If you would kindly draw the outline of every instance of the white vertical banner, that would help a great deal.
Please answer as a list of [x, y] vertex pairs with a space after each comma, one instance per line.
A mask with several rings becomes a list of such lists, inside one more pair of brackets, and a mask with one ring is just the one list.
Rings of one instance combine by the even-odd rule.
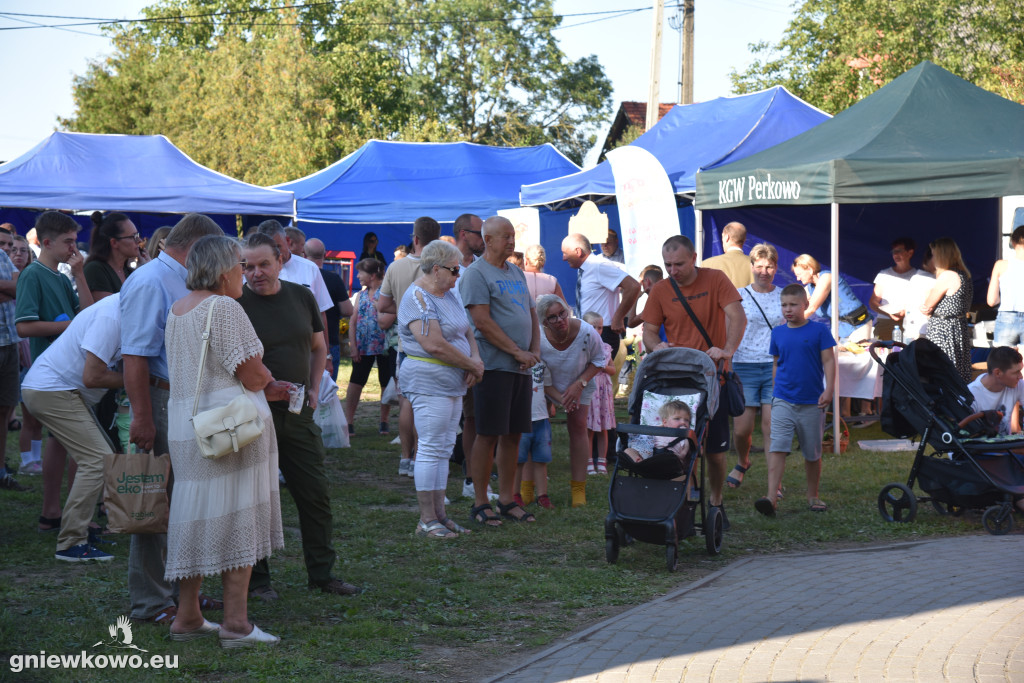
[[540, 229], [539, 210], [534, 207], [519, 207], [521, 208], [502, 209], [497, 211], [498, 215], [507, 218], [513, 225], [515, 232], [515, 251], [524, 252], [526, 247], [532, 244], [540, 244]]
[[629, 274], [636, 278], [644, 267], [651, 264], [662, 265], [662, 245], [669, 236], [681, 234], [674, 192], [665, 170], [657, 159], [648, 151], [635, 146], [622, 146], [611, 151], [605, 156], [611, 165], [614, 179], [620, 224], [620, 242], [623, 250], [626, 269]]

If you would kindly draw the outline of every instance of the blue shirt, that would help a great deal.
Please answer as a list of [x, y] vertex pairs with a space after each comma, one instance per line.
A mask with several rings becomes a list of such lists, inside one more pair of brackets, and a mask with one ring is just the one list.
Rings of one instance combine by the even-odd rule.
[[125, 281], [120, 293], [120, 303], [122, 326], [121, 339], [122, 355], [142, 356], [148, 358], [150, 374], [166, 380], [169, 376], [167, 357], [164, 339], [166, 323], [170, 309], [174, 302], [187, 295], [189, 291], [185, 284], [187, 269], [165, 252], [161, 252], [156, 259], [140, 267]]
[[776, 360], [776, 367], [773, 396], [793, 404], [816, 404], [824, 388], [824, 371], [820, 352], [833, 347], [837, 344], [831, 335], [829, 328], [822, 324], [809, 321], [800, 327], [792, 328], [787, 324], [777, 326], [771, 330], [770, 353]]

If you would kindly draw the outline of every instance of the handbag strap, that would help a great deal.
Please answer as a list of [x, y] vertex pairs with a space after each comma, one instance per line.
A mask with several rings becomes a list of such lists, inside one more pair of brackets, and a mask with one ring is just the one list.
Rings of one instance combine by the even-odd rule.
[[196, 415], [199, 402], [200, 392], [211, 331], [213, 313], [215, 301], [211, 301], [208, 311], [205, 327], [202, 337], [202, 346], [199, 364], [199, 371], [197, 377], [194, 402], [192, 412], [193, 417]]
[[746, 290], [752, 301], [758, 309], [765, 321], [770, 330], [774, 328], [773, 327], [763, 310], [763, 309], [756, 300], [749, 286], [742, 289], [741, 291]]
[[680, 302], [703, 337], [708, 345], [709, 350], [714, 346], [713, 342], [700, 321], [696, 316], [687, 302], [674, 278], [667, 277], [672, 286]]

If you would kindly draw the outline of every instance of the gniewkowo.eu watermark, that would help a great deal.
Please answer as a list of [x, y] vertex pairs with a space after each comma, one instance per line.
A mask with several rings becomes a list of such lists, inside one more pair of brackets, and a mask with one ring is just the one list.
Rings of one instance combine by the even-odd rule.
[[[120, 616], [115, 623], [108, 626], [109, 640], [96, 642], [91, 648], [101, 647], [108, 652], [96, 654], [83, 649], [79, 653], [69, 654], [48, 654], [43, 649], [37, 654], [14, 654], [10, 656], [8, 664], [12, 672], [19, 673], [26, 670], [59, 669], [178, 669], [178, 655], [149, 655], [147, 650], [143, 649], [133, 642], [133, 635], [130, 621], [127, 616]], [[135, 652], [116, 652], [116, 650], [132, 650]]]

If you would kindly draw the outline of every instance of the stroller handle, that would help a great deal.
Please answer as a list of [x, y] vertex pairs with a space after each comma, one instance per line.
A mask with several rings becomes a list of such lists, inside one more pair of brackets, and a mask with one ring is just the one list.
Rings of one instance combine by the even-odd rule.
[[868, 348], [868, 350], [872, 358], [879, 364], [884, 366], [884, 361], [877, 355], [877, 349], [885, 348], [890, 350], [894, 348], [898, 348], [902, 349], [907, 347], [906, 343], [889, 340], [880, 340], [872, 343]]
[[637, 434], [651, 436], [680, 437], [684, 437], [688, 436], [691, 430], [685, 429], [659, 426], [619, 423], [616, 427], [616, 431], [627, 434]]

